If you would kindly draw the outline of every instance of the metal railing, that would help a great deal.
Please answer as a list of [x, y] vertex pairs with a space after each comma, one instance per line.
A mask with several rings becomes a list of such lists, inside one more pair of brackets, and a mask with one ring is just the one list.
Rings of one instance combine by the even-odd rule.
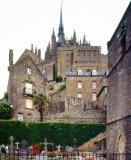
[[70, 154], [64, 153], [57, 155], [54, 154], [54, 155], [36, 154], [19, 153], [13, 154], [15, 155], [7, 154], [0, 154], [0, 160], [131, 160], [131, 153], [103, 153], [99, 152], [97, 153], [89, 152], [87, 153], [80, 153]]

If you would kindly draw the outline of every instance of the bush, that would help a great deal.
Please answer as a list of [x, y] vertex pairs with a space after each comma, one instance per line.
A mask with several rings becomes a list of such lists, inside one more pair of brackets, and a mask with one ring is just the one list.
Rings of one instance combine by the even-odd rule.
[[2, 121], [1, 119], [0, 124], [0, 144], [9, 144], [9, 138], [12, 134], [15, 138], [15, 141], [21, 142], [23, 139], [28, 141], [29, 144], [34, 144], [38, 143], [43, 142], [45, 137], [47, 138], [48, 142], [50, 142], [54, 144], [55, 146], [60, 144], [62, 146], [73, 146], [74, 144], [74, 138], [77, 139], [77, 143], [76, 145], [78, 146], [82, 144], [87, 141], [101, 132], [104, 132], [106, 128], [104, 124], [88, 124], [68, 123], [50, 123], [52, 122], [44, 123], [29, 123], [27, 126], [26, 123], [18, 121]]
[[6, 120], [11, 118], [12, 110], [12, 109], [9, 103], [2, 101], [0, 103], [0, 119], [6, 119]]
[[56, 82], [63, 82], [63, 77], [60, 76], [56, 76], [55, 79]]

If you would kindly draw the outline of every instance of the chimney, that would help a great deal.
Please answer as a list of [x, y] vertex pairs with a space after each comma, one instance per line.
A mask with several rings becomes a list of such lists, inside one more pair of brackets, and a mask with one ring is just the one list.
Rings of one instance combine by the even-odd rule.
[[40, 60], [41, 58], [41, 51], [42, 50], [38, 49], [38, 56]]
[[11, 48], [9, 51], [9, 66], [12, 66], [13, 64], [13, 50]]

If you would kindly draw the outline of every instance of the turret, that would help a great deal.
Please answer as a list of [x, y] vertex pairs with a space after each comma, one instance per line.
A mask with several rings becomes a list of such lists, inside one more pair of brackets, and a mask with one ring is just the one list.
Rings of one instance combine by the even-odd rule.
[[50, 58], [50, 41], [45, 52], [45, 60], [49, 60]]
[[35, 55], [37, 55], [37, 47], [35, 47]]
[[42, 50], [38, 49], [38, 56], [40, 60], [41, 58], [41, 51]]
[[56, 38], [54, 30], [54, 28], [52, 33], [51, 40], [51, 55], [55, 55], [56, 51]]
[[75, 45], [77, 41], [76, 37], [76, 33], [74, 29], [73, 38], [73, 42]]
[[13, 64], [13, 50], [11, 48], [9, 51], [9, 66], [12, 66]]
[[86, 39], [85, 33], [83, 39], [83, 44], [87, 44]]
[[33, 44], [31, 44], [31, 52], [34, 53]]

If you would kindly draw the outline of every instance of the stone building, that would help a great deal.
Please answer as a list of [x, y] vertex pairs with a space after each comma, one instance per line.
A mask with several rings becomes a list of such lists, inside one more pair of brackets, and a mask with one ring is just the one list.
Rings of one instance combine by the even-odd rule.
[[109, 103], [107, 107], [107, 133], [106, 131], [107, 138], [106, 136], [107, 142], [107, 151], [109, 152], [130, 153], [131, 149], [131, 3], [130, 3], [118, 26], [115, 31], [111, 39], [108, 43], [108, 56], [109, 64], [108, 62], [109, 67], [108, 84], [108, 97]]
[[34, 121], [35, 120], [39, 120], [39, 114], [34, 105], [33, 104], [33, 99], [34, 95], [38, 92], [45, 92], [45, 79], [42, 72], [36, 64], [42, 62], [41, 58], [37, 55], [33, 53], [29, 50], [25, 50], [24, 52], [14, 65], [13, 62], [13, 52], [11, 49], [9, 52], [9, 68], [8, 66], [9, 74], [8, 89], [9, 97], [9, 101], [13, 106], [13, 116], [15, 119], [24, 120]]
[[[41, 54], [41, 50], [34, 49], [32, 44], [31, 50], [25, 50], [21, 57], [20, 57], [16, 63], [13, 63], [13, 53], [10, 49], [9, 58], [9, 81], [8, 85], [9, 101], [13, 106], [14, 110], [14, 119], [22, 119], [30, 121], [38, 121], [39, 117], [38, 112], [33, 104], [33, 98], [36, 93], [40, 92], [44, 92], [48, 97], [50, 101], [49, 104], [48, 113], [45, 118], [48, 119], [52, 115], [63, 112], [67, 111], [67, 104], [68, 99], [75, 98], [76, 106], [73, 105], [72, 109], [72, 102], [70, 103], [71, 107], [69, 107], [71, 110], [67, 112], [76, 111], [75, 110], [82, 114], [86, 107], [90, 108], [90, 106], [96, 107], [96, 96], [99, 85], [100, 80], [104, 75], [107, 70], [107, 55], [101, 54], [101, 46], [92, 46], [86, 39], [85, 34], [83, 38], [83, 42], [77, 40], [76, 32], [73, 33], [73, 37], [67, 40], [65, 37], [63, 21], [62, 12], [62, 7], [61, 5], [60, 16], [60, 22], [58, 30], [58, 40], [56, 39], [54, 28], [51, 37], [51, 43], [49, 43], [45, 52], [45, 57], [46, 58], [42, 59]], [[60, 94], [64, 92], [54, 89], [56, 85], [55, 78], [57, 76], [62, 76], [66, 81], [66, 88], [63, 95]], [[82, 88], [78, 88], [77, 84], [78, 85], [83, 87]], [[97, 111], [92, 111], [96, 114]], [[77, 75], [71, 75], [75, 73]], [[78, 99], [81, 98], [81, 100]]]

